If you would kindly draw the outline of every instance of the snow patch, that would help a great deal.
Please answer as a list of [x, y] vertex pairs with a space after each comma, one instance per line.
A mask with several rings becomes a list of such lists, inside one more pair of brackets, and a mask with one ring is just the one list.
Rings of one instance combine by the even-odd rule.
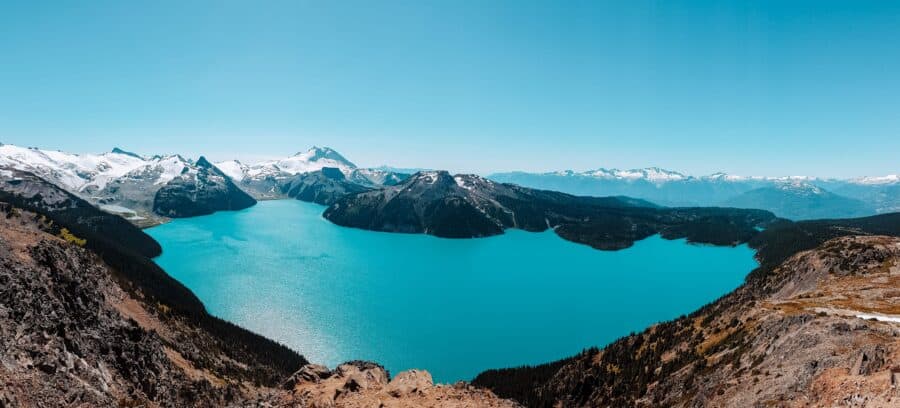
[[880, 176], [876, 176], [862, 177], [855, 179], [851, 180], [852, 183], [866, 185], [878, 185], [893, 184], [900, 183], [900, 175], [896, 174], [890, 174], [892, 175]]
[[878, 321], [896, 323], [900, 323], [900, 316], [893, 316], [877, 314], [858, 313], [855, 315], [857, 318], [866, 319], [864, 320], [874, 319]]

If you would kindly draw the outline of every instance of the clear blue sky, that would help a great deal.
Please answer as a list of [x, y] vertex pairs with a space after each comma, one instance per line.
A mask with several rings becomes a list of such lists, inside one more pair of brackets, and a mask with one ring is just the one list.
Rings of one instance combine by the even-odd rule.
[[177, 152], [220, 159], [285, 156], [314, 144], [332, 146], [360, 164], [434, 167], [474, 172], [661, 166], [699, 175], [721, 170], [738, 174], [848, 176], [900, 173], [900, 1], [658, 1], [404, 1], [400, 2], [288, 1], [97, 1], [5, 1], [0, 4], [0, 142], [79, 152], [104, 151], [116, 146], [144, 153]]

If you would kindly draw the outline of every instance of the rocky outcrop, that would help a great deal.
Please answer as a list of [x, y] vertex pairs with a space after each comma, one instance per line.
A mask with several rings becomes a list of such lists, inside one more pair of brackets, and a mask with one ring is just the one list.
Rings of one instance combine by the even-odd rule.
[[341, 170], [337, 168], [325, 167], [320, 170], [297, 175], [282, 185], [281, 190], [287, 197], [323, 205], [330, 205], [345, 196], [371, 190], [362, 185], [349, 181]]
[[303, 407], [318, 408], [343, 407], [350, 408], [385, 407], [407, 408], [420, 407], [444, 407], [448, 408], [479, 407], [519, 407], [515, 402], [498, 398], [490, 392], [472, 387], [464, 383], [452, 385], [434, 385], [430, 373], [420, 370], [411, 370], [402, 372], [392, 379], [382, 367], [376, 364], [361, 362], [351, 362], [338, 366], [333, 372], [322, 366], [309, 365], [302, 368], [285, 386], [292, 393], [281, 402], [289, 402]]
[[237, 187], [223, 172], [201, 157], [193, 167], [185, 167], [181, 174], [174, 178], [156, 192], [153, 204], [153, 211], [157, 214], [168, 217], [187, 217], [210, 214], [221, 210], [240, 210], [256, 204], [256, 200]]
[[816, 249], [795, 255], [773, 270], [690, 316], [656, 325], [639, 334], [625, 337], [602, 349], [592, 349], [553, 366], [551, 371], [529, 368], [490, 371], [480, 375], [473, 383], [493, 388], [498, 394], [513, 397], [534, 407], [595, 407], [618, 406], [653, 407], [822, 406], [881, 407], [896, 406], [900, 400], [895, 381], [900, 370], [900, 306], [900, 238], [877, 236], [849, 236], [831, 240]]
[[324, 217], [339, 225], [381, 231], [412, 233], [425, 233], [442, 237], [459, 238], [480, 237], [501, 234], [507, 227], [541, 232], [552, 227], [561, 237], [601, 249], [621, 249], [629, 246], [635, 241], [659, 233], [668, 238], [687, 238], [693, 242], [732, 245], [746, 241], [757, 234], [755, 227], [774, 221], [774, 215], [766, 211], [717, 208], [658, 208], [644, 201], [617, 197], [579, 197], [557, 192], [530, 189], [510, 184], [502, 184], [473, 175], [452, 175], [444, 171], [419, 172], [397, 185], [347, 196], [335, 202], [324, 212]]

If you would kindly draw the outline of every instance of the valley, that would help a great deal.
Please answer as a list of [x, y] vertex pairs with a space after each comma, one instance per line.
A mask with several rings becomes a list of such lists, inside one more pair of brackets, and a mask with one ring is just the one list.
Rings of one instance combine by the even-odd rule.
[[[878, 407], [893, 402], [895, 300], [891, 290], [900, 233], [898, 214], [793, 222], [764, 210], [706, 207], [666, 207], [628, 196], [589, 197], [523, 187], [476, 176], [424, 170], [411, 175], [380, 169], [360, 169], [327, 147], [292, 156], [286, 162], [244, 166], [186, 160], [177, 156], [145, 158], [120, 150], [89, 158], [4, 146], [0, 170], [0, 198], [6, 217], [0, 254], [12, 274], [1, 277], [11, 290], [0, 293], [0, 317], [22, 334], [46, 329], [52, 322], [12, 316], [10, 310], [66, 316], [46, 347], [37, 336], [6, 346], [0, 404], [29, 406], [76, 400], [95, 405], [151, 402], [166, 406], [242, 406], [264, 404], [311, 406], [367, 406], [376, 401], [431, 406], [448, 397], [464, 406], [690, 406], [698, 404], [732, 404], [818, 392], [832, 405], [855, 399], [842, 384], [857, 383]], [[819, 197], [824, 187], [793, 183], [774, 187], [782, 192]], [[274, 258], [263, 234], [278, 231], [280, 245], [295, 240], [294, 248]], [[778, 345], [796, 351], [775, 363], [769, 355], [776, 339], [813, 339]], [[104, 316], [76, 335], [70, 329], [94, 309]], [[501, 341], [493, 345], [458, 334], [491, 332]], [[15, 293], [62, 293], [47, 304]], [[178, 219], [150, 230], [165, 246], [138, 228]], [[434, 374], [416, 370], [395, 373], [422, 364], [434, 367]], [[561, 321], [571, 325], [547, 330], [542, 321]], [[434, 385], [439, 382], [471, 378], [472, 384]], [[295, 348], [334, 368], [311, 364]], [[714, 252], [744, 255], [715, 262]], [[574, 260], [561, 274], [554, 259]], [[539, 332], [538, 342], [509, 347]], [[894, 181], [889, 177], [872, 182], [882, 189]], [[863, 349], [858, 355], [841, 352], [852, 345]], [[567, 358], [580, 348], [609, 343]], [[96, 336], [108, 337], [112, 343], [96, 343]], [[378, 241], [375, 259], [368, 247]], [[384, 365], [351, 359], [382, 360]]]
[[154, 261], [203, 300], [208, 312], [303, 352], [308, 359], [331, 367], [354, 358], [377, 361], [392, 372], [426, 367], [436, 381], [447, 383], [470, 379], [487, 368], [555, 361], [590, 344], [603, 344], [644, 327], [691, 311], [739, 286], [748, 272], [757, 266], [748, 246], [728, 247], [689, 245], [685, 240], [667, 240], [657, 236], [647, 238], [622, 251], [599, 251], [561, 239], [551, 231], [535, 232], [511, 230], [502, 235], [480, 239], [442, 239], [420, 234], [396, 234], [339, 227], [321, 219], [323, 206], [291, 200], [263, 201], [248, 210], [180, 220], [146, 230], [164, 249]]

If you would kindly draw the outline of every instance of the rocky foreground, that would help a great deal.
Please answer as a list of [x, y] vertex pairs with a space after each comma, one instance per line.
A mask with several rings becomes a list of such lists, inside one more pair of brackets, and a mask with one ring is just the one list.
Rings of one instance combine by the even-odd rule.
[[[124, 277], [104, 263], [99, 256], [84, 247], [85, 241], [67, 230], [55, 231], [46, 217], [0, 202], [0, 392], [0, 407], [313, 407], [411, 407], [430, 406], [463, 407], [513, 407], [517, 404], [464, 384], [450, 386], [434, 385], [427, 371], [406, 371], [391, 379], [383, 368], [373, 363], [352, 362], [331, 371], [322, 366], [304, 365], [299, 356], [297, 373], [277, 378], [282, 369], [254, 356], [241, 345], [221, 340], [222, 334], [197, 325], [193, 320], [177, 316], [168, 306], [122, 288]], [[241, 335], [237, 331], [224, 337]]]

